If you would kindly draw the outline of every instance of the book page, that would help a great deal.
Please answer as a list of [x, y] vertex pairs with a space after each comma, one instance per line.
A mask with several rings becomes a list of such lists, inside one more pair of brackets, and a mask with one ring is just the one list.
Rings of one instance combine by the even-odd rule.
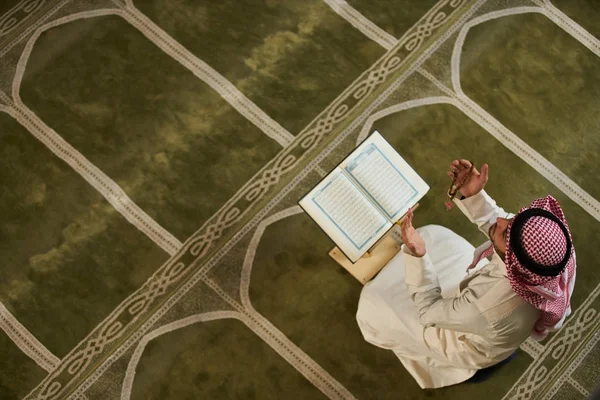
[[375, 132], [363, 143], [359, 147], [343, 165], [344, 170], [353, 178], [362, 189], [385, 214], [388, 219], [394, 222], [400, 218], [428, 191], [429, 187], [378, 132]]
[[352, 182], [341, 170], [336, 169], [299, 202], [302, 208], [312, 217], [340, 248], [353, 263], [360, 258], [381, 236], [392, 225], [370, 201]]

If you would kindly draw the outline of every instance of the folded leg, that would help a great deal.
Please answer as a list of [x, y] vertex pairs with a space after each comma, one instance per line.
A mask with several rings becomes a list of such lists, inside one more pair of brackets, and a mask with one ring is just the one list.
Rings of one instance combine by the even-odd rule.
[[[412, 301], [405, 283], [405, 273], [404, 256], [401, 251], [392, 259], [376, 277], [363, 288], [359, 302], [357, 314], [357, 322], [366, 341], [380, 347], [392, 350], [396, 353], [408, 370], [427, 369], [430, 363], [427, 356], [431, 352], [423, 338], [424, 329], [419, 320], [418, 310]], [[474, 248], [468, 241], [443, 226], [430, 225], [418, 229], [426, 244], [427, 252], [437, 272], [443, 296], [447, 297], [455, 295], [459, 284], [466, 274], [466, 268], [472, 261]]]

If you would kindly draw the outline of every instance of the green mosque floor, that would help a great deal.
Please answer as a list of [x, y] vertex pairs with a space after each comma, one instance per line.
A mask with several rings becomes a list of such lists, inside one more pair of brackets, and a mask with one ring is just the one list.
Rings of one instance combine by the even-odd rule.
[[[242, 92], [295, 136], [352, 82], [384, 53], [384, 49], [364, 36], [341, 18], [323, 0], [278, 0], [241, 2], [233, 0], [221, 1], [218, 5], [190, 0], [155, 0], [135, 3], [138, 8], [199, 58], [206, 62], [238, 87]], [[410, 16], [414, 22], [423, 14]]]
[[[560, 201], [570, 224], [578, 260], [577, 282], [571, 305], [578, 320], [541, 343], [539, 357], [524, 349], [483, 384], [462, 384], [436, 390], [421, 390], [393, 353], [365, 343], [354, 319], [362, 285], [327, 256], [333, 244], [297, 205], [297, 200], [323, 177], [308, 164], [315, 160], [326, 173], [355, 147], [367, 116], [410, 100], [447, 96], [438, 85], [450, 85], [450, 58], [456, 34], [442, 34], [468, 21], [459, 17], [476, 5], [484, 5], [474, 16], [508, 7], [540, 5], [526, 0], [339, 1], [335, 0], [246, 1], [138, 0], [135, 7], [197, 58], [205, 62], [268, 116], [294, 136], [305, 135], [319, 115], [337, 98], [353, 97], [314, 126], [325, 131], [316, 147], [304, 136], [285, 159], [287, 150], [236, 110], [235, 106], [119, 15], [84, 18], [52, 28], [39, 37], [27, 63], [20, 91], [22, 104], [124, 190], [128, 197], [159, 225], [185, 245], [180, 252], [171, 256], [131, 223], [69, 165], [63, 162], [7, 113], [0, 112], [0, 230], [0, 302], [60, 363], [46, 371], [21, 350], [23, 343], [7, 334], [5, 315], [0, 315], [0, 399], [37, 398], [57, 387], [46, 399], [66, 398], [79, 388], [87, 399], [321, 399], [335, 387], [346, 390], [336, 398], [380, 399], [535, 399], [537, 395], [556, 400], [583, 398], [598, 385], [599, 344], [593, 333], [600, 327], [599, 272], [594, 267], [600, 222], [575, 201], [453, 104], [422, 105], [378, 118], [372, 123], [431, 187], [416, 213], [416, 225], [446, 225], [476, 246], [486, 239], [457, 209], [446, 212], [447, 166], [456, 156], [491, 165], [488, 192], [508, 211], [516, 212], [535, 198], [551, 194]], [[594, 202], [600, 197], [598, 173], [600, 58], [548, 18], [538, 13], [502, 17], [471, 28], [461, 54], [460, 80], [464, 94], [586, 191]], [[397, 40], [412, 28], [411, 56], [390, 61], [389, 52], [334, 11], [330, 4], [347, 5]], [[1, 47], [41, 16], [51, 6], [14, 0], [0, 3], [0, 15], [17, 6], [22, 8], [14, 29], [0, 18], [0, 80], [6, 79]], [[553, 0], [553, 4], [594, 36], [600, 37], [600, 9], [595, 0]], [[209, 312], [234, 311], [239, 316], [189, 324], [163, 334], [159, 329]], [[142, 315], [124, 306], [131, 297], [161, 294]], [[395, 87], [410, 64], [422, 53], [430, 59]], [[201, 237], [214, 242], [207, 255], [199, 255], [192, 245]], [[354, 81], [364, 78], [377, 89], [363, 99]], [[181, 279], [162, 273], [170, 266], [189, 268]], [[415, 24], [434, 7], [443, 7], [444, 15]], [[60, 15], [83, 10], [89, 3], [71, 2]], [[96, 7], [106, 9], [126, 2], [102, 0]], [[250, 206], [242, 210], [234, 200], [240, 192]], [[545, 382], [531, 393], [533, 375]], [[429, 72], [442, 82], [436, 86], [424, 76]], [[362, 101], [343, 118], [338, 116], [358, 100]], [[0, 105], [14, 108], [0, 92]], [[424, 54], [436, 39], [441, 47]], [[259, 189], [266, 194], [253, 204]], [[244, 193], [249, 184], [258, 189]]]
[[[522, 139], [555, 165], [595, 198], [600, 198], [600, 176], [591, 172], [597, 163], [600, 150], [600, 116], [596, 111], [600, 105], [600, 72], [598, 57], [542, 15], [527, 14], [492, 21], [474, 28], [465, 43], [464, 62], [468, 67], [461, 72], [461, 81], [464, 92]], [[490, 37], [495, 43], [495, 47], [489, 48]]]
[[2, 350], [2, 359], [5, 366], [0, 374], [0, 392], [5, 399], [14, 399], [23, 398], [33, 387], [36, 383], [41, 381], [47, 374], [44, 370], [20, 350], [4, 332], [0, 332], [0, 347]]
[[[149, 41], [133, 27], [119, 17], [106, 17], [98, 19], [82, 20], [58, 27], [41, 37], [33, 53], [21, 89], [23, 102], [72, 145], [122, 187], [132, 200], [181, 241], [187, 239], [269, 160], [279, 151], [280, 146], [242, 116], [208, 86]], [[58, 43], [73, 37], [79, 38], [67, 51], [55, 50], [57, 54], [48, 54], [48, 43]]]
[[438, 2], [435, 0], [426, 0], [409, 2], [399, 1], [375, 0], [349, 0], [348, 3], [369, 20], [373, 22], [379, 27], [395, 37], [398, 38], [402, 37], [419, 18], [427, 13]]
[[[325, 399], [326, 397], [272, 349], [237, 320], [225, 319], [188, 326], [163, 336], [149, 343], [139, 364], [132, 392], [132, 399], [230, 398], [235, 399], [278, 399], [285, 396], [309, 399]], [[251, 377], [246, 371], [253, 371]]]
[[600, 37], [600, 26], [598, 26], [598, 21], [600, 17], [600, 3], [592, 1], [580, 0], [553, 0], [552, 3], [567, 15], [596, 37]]
[[19, 3], [19, 0], [6, 0], [8, 1], [3, 1], [0, 5], [0, 13], [3, 13], [0, 15], [3, 15], [10, 10], [16, 5]]
[[[280, 329], [359, 398], [393, 399], [403, 390], [418, 394], [420, 389], [391, 353], [371, 346], [366, 347], [354, 319], [361, 285], [342, 270], [327, 254], [333, 244], [306, 215], [300, 214], [271, 225], [262, 238], [255, 257], [250, 292], [254, 307]], [[532, 199], [550, 193], [559, 199], [571, 224], [578, 227], [573, 240], [577, 243], [579, 265], [593, 264], [595, 244], [584, 239], [600, 234], [600, 223], [590, 221], [587, 214], [497, 141], [491, 140], [486, 132], [451, 105], [435, 105], [397, 113], [377, 121], [377, 128], [430, 185], [433, 190], [423, 199], [414, 219], [420, 225], [435, 223], [450, 227], [475, 245], [481, 244], [485, 237], [456, 210], [447, 213], [443, 204], [447, 177], [439, 172], [447, 168], [449, 154], [460, 154], [469, 159], [485, 160], [491, 165], [488, 191], [505, 209], [517, 211]], [[495, 387], [500, 390], [521, 375], [531, 360], [524, 352], [484, 385], [462, 385], [426, 392], [429, 398], [459, 398], [463, 396], [481, 396]], [[572, 300], [575, 305], [582, 301], [598, 282], [598, 274], [592, 269], [581, 268], [578, 272], [578, 286]], [[513, 189], [516, 180], [522, 183], [522, 190]], [[292, 238], [284, 232], [296, 232]]]
[[0, 296], [1, 300], [32, 333], [59, 357], [65, 355], [76, 344], [133, 290], [141, 285], [155, 269], [167, 259], [167, 254], [125, 220], [89, 185], [78, 175], [44, 148], [42, 144], [5, 114], [0, 116], [3, 129], [2, 136], [1, 161], [4, 171], [11, 171], [2, 175], [2, 195], [0, 199], [3, 210], [12, 210], [2, 214], [0, 250], [3, 263]]

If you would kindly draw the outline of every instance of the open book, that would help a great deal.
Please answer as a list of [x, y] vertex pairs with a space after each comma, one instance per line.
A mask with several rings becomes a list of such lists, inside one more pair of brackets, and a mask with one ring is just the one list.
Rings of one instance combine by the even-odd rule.
[[305, 211], [323, 230], [353, 264], [359, 259], [412, 207], [425, 195], [429, 187], [376, 130], [314, 188], [300, 200], [299, 204]]

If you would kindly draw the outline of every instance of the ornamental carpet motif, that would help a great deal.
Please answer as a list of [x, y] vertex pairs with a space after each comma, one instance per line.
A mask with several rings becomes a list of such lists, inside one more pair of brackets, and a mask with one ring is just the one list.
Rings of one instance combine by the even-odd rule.
[[[600, 134], [600, 3], [592, 0], [226, 0], [6, 0], [0, 3], [0, 257], [0, 399], [379, 399], [586, 399], [600, 383], [600, 273], [595, 266], [600, 224]], [[490, 165], [489, 193], [507, 210], [516, 211], [536, 197], [552, 194], [563, 206], [573, 232], [579, 263], [572, 315], [561, 330], [540, 343], [525, 341], [516, 358], [484, 382], [422, 391], [392, 353], [364, 342], [354, 318], [362, 285], [327, 256], [333, 244], [297, 205], [297, 201], [374, 129], [378, 130], [432, 187], [417, 211], [415, 223], [446, 225], [477, 246], [485, 239], [458, 210], [445, 212], [446, 167], [457, 156]]]

